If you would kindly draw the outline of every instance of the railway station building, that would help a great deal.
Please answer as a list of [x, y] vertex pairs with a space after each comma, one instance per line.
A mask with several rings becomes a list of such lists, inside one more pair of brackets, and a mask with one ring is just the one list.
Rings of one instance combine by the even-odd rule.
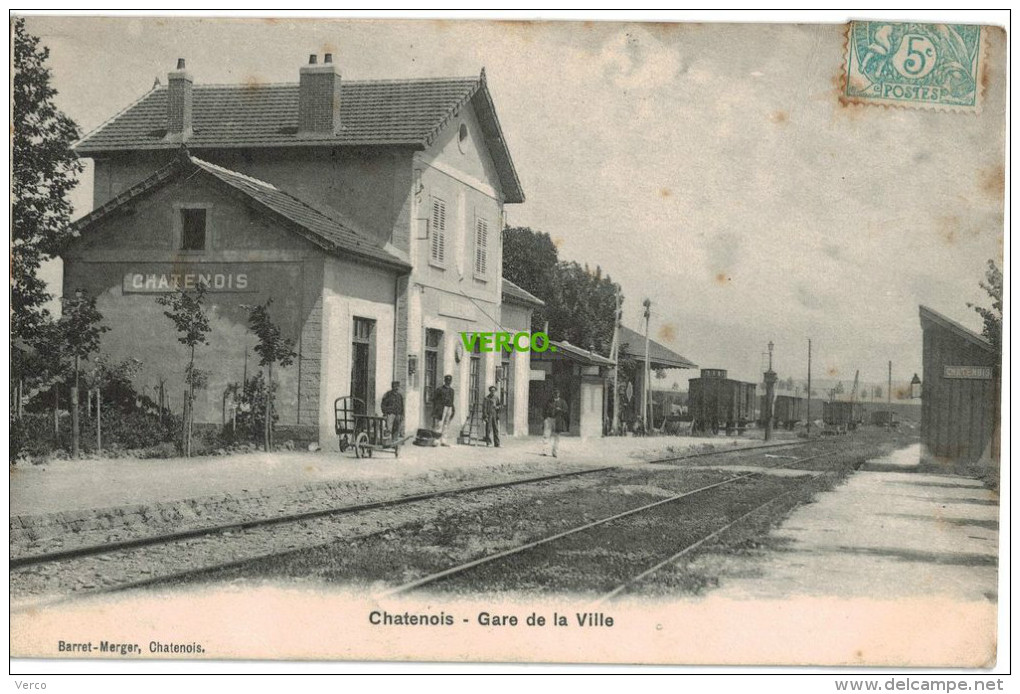
[[94, 160], [93, 211], [77, 222], [78, 237], [64, 255], [64, 295], [83, 289], [95, 298], [108, 328], [100, 351], [113, 360], [132, 358], [142, 362], [134, 383], [144, 394], [164, 383], [174, 411], [182, 408], [187, 351], [156, 299], [176, 289], [204, 284], [212, 332], [196, 352], [196, 367], [209, 373], [208, 384], [196, 395], [195, 422], [219, 425], [226, 420], [227, 390], [259, 369], [245, 307], [271, 300], [270, 314], [299, 354], [292, 366], [276, 370], [279, 439], [309, 440], [334, 448], [334, 399], [353, 394], [374, 414], [391, 381], [400, 381], [405, 396], [406, 432], [431, 425], [430, 398], [447, 373], [454, 377], [458, 426], [494, 384], [506, 403], [504, 430], [513, 434], [527, 433], [529, 353], [464, 354], [460, 331], [528, 330], [531, 310], [542, 302], [502, 279], [501, 235], [505, 205], [523, 202], [524, 196], [483, 72], [477, 77], [364, 81], [344, 80], [329, 54], [297, 70], [295, 84], [196, 85], [181, 59], [165, 85], [156, 87], [77, 143], [78, 155]]
[[1001, 356], [987, 339], [926, 306], [919, 306], [920, 320], [923, 333], [923, 370], [921, 378], [921, 416], [922, 464], [945, 468], [990, 467], [998, 465], [1000, 453], [1000, 428]]

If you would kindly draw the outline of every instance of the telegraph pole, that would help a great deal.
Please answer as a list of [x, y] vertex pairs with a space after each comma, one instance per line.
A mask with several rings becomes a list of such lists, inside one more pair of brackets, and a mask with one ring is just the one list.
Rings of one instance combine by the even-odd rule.
[[768, 344], [768, 353], [769, 357], [768, 369], [764, 375], [764, 379], [766, 390], [765, 437], [765, 441], [769, 441], [772, 439], [773, 417], [773, 404], [775, 384], [777, 380], [777, 376], [773, 369], [772, 362], [772, 356], [774, 345], [771, 340]]
[[650, 428], [649, 426], [648, 413], [650, 397], [650, 368], [649, 329], [651, 300], [646, 298], [643, 303], [645, 310], [644, 314], [645, 322], [645, 353], [644, 376], [643, 419], [643, 424], [644, 432], [647, 436]]
[[619, 330], [621, 317], [620, 304], [620, 293], [618, 288], [616, 295], [616, 307], [614, 317], [614, 329], [611, 353], [611, 357], [614, 363], [613, 392], [613, 404], [611, 433], [619, 432]]
[[811, 397], [812, 393], [811, 386], [811, 373], [812, 351], [812, 341], [809, 337], [808, 342], [808, 363], [807, 386], [807, 433], [810, 438], [811, 431]]
[[890, 360], [888, 363], [888, 373], [887, 396], [887, 406], [891, 414], [891, 394], [892, 372], [892, 363]]

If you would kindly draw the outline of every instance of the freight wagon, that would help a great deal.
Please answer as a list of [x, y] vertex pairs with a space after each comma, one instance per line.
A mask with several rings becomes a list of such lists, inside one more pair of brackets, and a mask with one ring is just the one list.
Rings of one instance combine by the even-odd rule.
[[871, 424], [876, 426], [890, 428], [895, 428], [899, 426], [899, 422], [895, 412], [884, 410], [872, 412], [871, 420]]
[[[773, 413], [773, 420], [775, 428], [784, 428], [791, 431], [795, 426], [806, 418], [806, 398], [787, 395], [777, 395], [774, 402]], [[759, 402], [759, 424], [764, 427], [766, 412], [766, 396], [762, 395]]]
[[702, 369], [700, 378], [689, 379], [689, 412], [692, 419], [692, 433], [717, 433], [721, 430], [725, 430], [727, 434], [741, 433], [755, 420], [756, 384], [728, 379], [726, 369]]
[[823, 421], [824, 425], [823, 434], [844, 434], [854, 430], [863, 423], [863, 404], [858, 402], [833, 401], [823, 403]]

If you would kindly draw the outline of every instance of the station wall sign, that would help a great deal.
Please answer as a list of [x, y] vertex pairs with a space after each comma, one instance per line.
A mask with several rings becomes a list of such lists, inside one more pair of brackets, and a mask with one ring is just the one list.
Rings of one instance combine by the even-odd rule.
[[251, 272], [234, 267], [222, 266], [214, 267], [197, 264], [185, 266], [175, 266], [162, 269], [138, 269], [125, 273], [122, 288], [124, 294], [161, 294], [174, 292], [178, 289], [193, 290], [200, 284], [204, 284], [208, 293], [249, 293], [257, 291]]
[[960, 379], [989, 380], [993, 380], [993, 369], [989, 366], [958, 366], [944, 365], [944, 377], [948, 379]]

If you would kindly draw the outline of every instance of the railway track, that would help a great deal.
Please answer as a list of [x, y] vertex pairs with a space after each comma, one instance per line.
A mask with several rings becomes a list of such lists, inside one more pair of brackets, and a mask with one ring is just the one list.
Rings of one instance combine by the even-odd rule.
[[300, 522], [324, 517], [344, 515], [399, 506], [428, 500], [588, 475], [640, 464], [662, 464], [756, 450], [809, 445], [816, 441], [800, 441], [758, 446], [739, 447], [615, 465], [571, 470], [557, 473], [491, 483], [452, 488], [368, 502], [257, 519], [220, 524], [127, 540], [34, 554], [9, 558], [10, 570], [65, 560], [113, 553], [191, 539], [277, 525]]
[[[708, 485], [576, 526], [566, 530], [442, 570], [389, 589], [380, 593], [378, 597], [390, 597], [409, 592], [466, 573], [484, 565], [505, 560], [621, 520], [630, 518], [694, 496], [764, 475], [764, 472], [750, 472]], [[705, 536], [700, 538], [666, 560], [645, 571], [610, 591], [603, 599], [608, 599], [624, 591], [628, 587], [721, 534], [734, 525], [795, 490], [791, 490], [774, 497], [733, 521]], [[791, 468], [822, 458], [831, 452], [824, 452], [795, 460], [791, 463], [768, 466], [768, 469]]]
[[[589, 468], [527, 478], [448, 489], [346, 506], [203, 528], [121, 542], [18, 558], [11, 561], [11, 573], [22, 570], [114, 554], [169, 546], [175, 543], [218, 536], [229, 542], [234, 534], [288, 524], [298, 524], [321, 518], [344, 516], [483, 492], [591, 475], [620, 469], [636, 465], [679, 462], [753, 451], [780, 448], [786, 449], [828, 443], [816, 441], [797, 441], [769, 445], [717, 450], [595, 468]], [[215, 561], [176, 571], [119, 581], [114, 584], [75, 590], [70, 595], [58, 597], [57, 602], [88, 595], [103, 594], [178, 582], [210, 575], [282, 554], [293, 549], [289, 547], [283, 551], [244, 556], [226, 561]], [[391, 528], [360, 535], [358, 539], [362, 540], [387, 533]], [[671, 501], [702, 492], [721, 485], [713, 484], [708, 487], [681, 495]], [[325, 541], [302, 548], [308, 549], [333, 543], [339, 538], [332, 536]], [[753, 477], [760, 473], [750, 473], [736, 477], [732, 481]], [[796, 461], [792, 464], [802, 463], [825, 454], [818, 454]], [[640, 513], [643, 508], [622, 515]]]

